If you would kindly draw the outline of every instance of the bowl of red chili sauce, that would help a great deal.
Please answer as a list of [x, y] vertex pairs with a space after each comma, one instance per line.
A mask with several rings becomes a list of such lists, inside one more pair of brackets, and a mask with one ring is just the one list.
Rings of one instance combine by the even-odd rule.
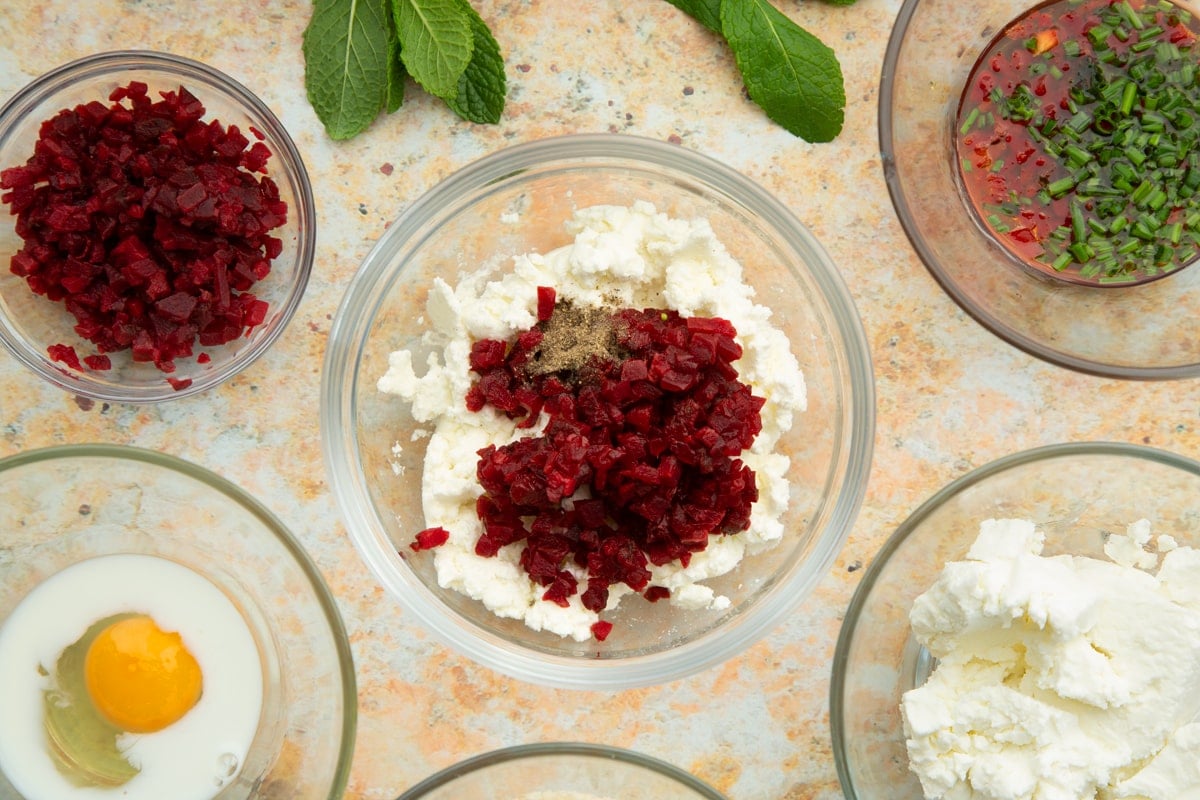
[[51, 70], [15, 93], [0, 110], [0, 341], [20, 361], [49, 382], [75, 394], [108, 401], [151, 403], [198, 393], [219, 384], [252, 363], [276, 340], [296, 309], [307, 285], [315, 244], [314, 205], [306, 169], [287, 131], [268, 107], [246, 87], [210, 66], [171, 54], [121, 50], [90, 56]]
[[1200, 24], [1190, 3], [1167, 0], [1052, 0], [1038, 5], [1008, 0], [967, 7], [944, 0], [908, 0], [901, 9], [886, 52], [880, 102], [880, 135], [885, 177], [901, 223], [920, 258], [951, 297], [990, 330], [1029, 353], [1070, 368], [1114, 377], [1169, 378], [1200, 374], [1200, 324], [1188, 310], [1200, 301], [1200, 270], [1187, 270], [1200, 256]]

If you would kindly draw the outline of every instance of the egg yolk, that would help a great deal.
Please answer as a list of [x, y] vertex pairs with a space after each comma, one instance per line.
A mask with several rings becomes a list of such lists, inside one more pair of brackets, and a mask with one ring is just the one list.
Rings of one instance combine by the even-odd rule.
[[184, 716], [198, 702], [202, 689], [202, 674], [196, 659], [185, 647], [177, 632], [164, 632], [149, 616], [134, 616], [117, 621], [101, 631], [88, 648], [84, 662], [84, 675], [87, 692], [98, 712], [111, 723], [126, 732], [149, 733], [164, 729]]

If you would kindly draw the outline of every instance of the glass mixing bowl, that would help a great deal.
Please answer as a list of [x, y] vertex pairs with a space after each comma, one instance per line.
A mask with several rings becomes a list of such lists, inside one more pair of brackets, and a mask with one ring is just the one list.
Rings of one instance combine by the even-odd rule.
[[1161, 450], [1119, 443], [1071, 443], [1043, 447], [1004, 457], [955, 480], [920, 506], [890, 537], [865, 572], [848, 609], [834, 654], [830, 702], [833, 753], [846, 800], [924, 800], [920, 784], [910, 771], [900, 713], [900, 695], [923, 682], [933, 664], [928, 652], [913, 638], [908, 618], [914, 599], [933, 583], [946, 562], [962, 558], [979, 533], [979, 524], [987, 518], [1019, 518], [1033, 521], [1046, 535], [1044, 555], [1070, 553], [1107, 560], [1103, 545], [1110, 534], [1123, 534], [1129, 524], [1143, 518], [1150, 520], [1154, 534], [1171, 534], [1181, 546], [1200, 547], [1200, 463]]
[[430, 777], [402, 794], [397, 800], [600, 800], [725, 800], [722, 795], [693, 776], [666, 762], [634, 752], [604, 745], [577, 743], [538, 743], [504, 748], [461, 761]]
[[[509, 148], [471, 164], [417, 200], [384, 234], [354, 277], [332, 324], [322, 379], [322, 442], [331, 483], [351, 538], [377, 579], [414, 619], [455, 648], [491, 668], [531, 682], [589, 689], [612, 689], [666, 682], [715, 664], [746, 648], [791, 613], [825, 574], [849, 532], [863, 496], [873, 442], [874, 396], [868, 349], [855, 308], [833, 264], [808, 231], [778, 201], [736, 171], [695, 152], [655, 141], [620, 135], [577, 135], [541, 140]], [[431, 348], [421, 338], [432, 326], [426, 304], [435, 275], [457, 283], [457, 276], [488, 264], [498, 277], [512, 271], [512, 255], [551, 250], [570, 241], [562, 225], [576, 209], [601, 204], [627, 205], [643, 198], [674, 218], [706, 217], [756, 291], [755, 301], [772, 309], [772, 322], [784, 331], [806, 377], [809, 404], [776, 449], [791, 456], [789, 504], [782, 541], [707, 584], [731, 601], [725, 610], [690, 610], [628, 597], [610, 619], [621, 631], [604, 641], [566, 639], [493, 614], [480, 603], [439, 585], [431, 552], [413, 553], [408, 546], [425, 524], [420, 495], [427, 438], [405, 402], [376, 388], [393, 351], [409, 349], [421, 365]]]
[[259, 98], [231, 77], [207, 65], [171, 54], [145, 51], [114, 51], [89, 56], [51, 70], [15, 93], [0, 110], [0, 170], [21, 165], [32, 155], [42, 122], [67, 108], [94, 101], [107, 102], [110, 92], [135, 80], [147, 83], [151, 100], [159, 100], [159, 91], [177, 91], [182, 84], [206, 107], [203, 120], [236, 126], [253, 143], [259, 134], [272, 154], [266, 165], [267, 175], [278, 185], [280, 199], [288, 204], [286, 224], [270, 233], [282, 242], [282, 252], [271, 261], [270, 273], [248, 290], [269, 305], [264, 321], [225, 344], [210, 346], [195, 345], [195, 356], [175, 358], [175, 371], [167, 373], [150, 363], [133, 361], [129, 349], [110, 353], [111, 369], [91, 369], [82, 363], [79, 370], [51, 357], [47, 348], [60, 344], [74, 347], [80, 360], [96, 347], [74, 331], [76, 320], [63, 304], [34, 293], [24, 278], [11, 273], [9, 259], [23, 245], [7, 203], [0, 210], [0, 343], [36, 374], [71, 393], [104, 401], [154, 403], [196, 394], [227, 380], [260, 357], [282, 333], [302, 299], [310, 274], [315, 248], [315, 208], [307, 171], [287, 130]]
[[[219, 800], [338, 800], [345, 790], [353, 751], [357, 705], [355, 677], [348, 640], [334, 600], [314, 564], [289, 531], [262, 504], [231, 483], [200, 467], [164, 454], [124, 446], [70, 445], [29, 451], [0, 460], [0, 588], [0, 625], [34, 587], [67, 567], [95, 557], [118, 554], [154, 555], [186, 566], [222, 590], [241, 613], [256, 642], [263, 669], [263, 705], [258, 730], [238, 776], [218, 795]], [[0, 771], [0, 797], [22, 797]], [[4, 736], [18, 735], [5, 726]]]
[[[906, 0], [900, 8], [884, 57], [879, 104], [879, 133], [884, 176], [901, 224], [921, 260], [955, 302], [990, 331], [1024, 351], [1055, 364], [1088, 373], [1119, 378], [1167, 379], [1200, 375], [1200, 318], [1191, 311], [1200, 303], [1200, 270], [1188, 266], [1159, 280], [1136, 286], [1084, 287], [1036, 274], [1016, 259], [979, 225], [959, 181], [953, 138], [955, 119], [963, 86], [975, 62], [999, 30], [1036, 4], [1025, 0], [989, 0], [980, 4], [949, 0]], [[1194, 2], [1181, 2], [1183, 7], [1196, 11]]]

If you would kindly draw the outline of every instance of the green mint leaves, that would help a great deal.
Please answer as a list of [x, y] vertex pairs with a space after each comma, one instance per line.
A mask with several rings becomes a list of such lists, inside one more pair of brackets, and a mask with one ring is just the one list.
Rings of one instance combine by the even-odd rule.
[[468, 6], [465, 0], [459, 0], [469, 12], [474, 47], [471, 59], [458, 81], [457, 92], [453, 98], [446, 98], [449, 107], [462, 118], [478, 123], [498, 123], [505, 105], [506, 81], [502, 67], [503, 61], [499, 46], [483, 19]]
[[722, 4], [721, 0], [668, 0], [671, 4], [695, 18], [710, 30], [716, 33], [721, 34], [720, 9]]
[[312, 18], [303, 36], [303, 50], [306, 66], [306, 87], [310, 103], [331, 137], [335, 139], [349, 138], [364, 129], [378, 114], [389, 95], [389, 15], [386, 0], [315, 0]]
[[362, 132], [383, 112], [395, 112], [403, 103], [405, 78], [410, 75], [425, 91], [444, 100], [455, 113], [471, 122], [496, 123], [504, 110], [507, 87], [501, 50], [485, 23], [466, 0], [314, 0], [313, 15], [304, 34], [305, 83], [309, 102], [332, 139], [348, 139]]
[[[489, 28], [467, 0], [314, 0], [313, 14], [304, 33], [305, 85], [310, 103], [332, 139], [349, 139], [364, 131], [382, 112], [392, 113], [403, 105], [405, 82], [409, 77], [464, 119], [478, 123], [498, 123], [505, 107], [507, 85], [502, 54]], [[844, 123], [845, 93], [841, 68], [833, 51], [764, 0], [667, 0], [728, 41], [750, 98], [763, 108], [769, 118], [793, 134], [811, 142], [828, 142], [839, 134]], [[834, 5], [848, 5], [856, 0], [826, 0]]]
[[834, 52], [813, 35], [794, 23], [765, 0], [667, 0], [727, 40], [751, 99], [763, 108], [769, 118], [790, 132], [810, 142], [829, 142], [839, 134], [843, 125], [846, 100], [842, 72]]

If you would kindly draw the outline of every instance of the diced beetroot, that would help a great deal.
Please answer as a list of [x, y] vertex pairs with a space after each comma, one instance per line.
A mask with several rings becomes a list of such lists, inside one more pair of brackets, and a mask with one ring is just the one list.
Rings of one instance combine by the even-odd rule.
[[443, 527], [439, 526], [419, 531], [410, 546], [414, 551], [429, 550], [445, 544], [449, 537], [449, 532]]
[[599, 620], [592, 624], [590, 629], [593, 636], [597, 641], [605, 641], [608, 636], [611, 632], [613, 628], [613, 623], [603, 620]]
[[[207, 346], [221, 345], [264, 323], [269, 305], [248, 290], [270, 273], [271, 261], [282, 253], [282, 240], [268, 234], [286, 222], [287, 208], [274, 181], [263, 174], [271, 151], [260, 141], [252, 142], [235, 127], [204, 120], [205, 107], [184, 86], [153, 100], [145, 83], [135, 81], [113, 90], [107, 104], [97, 100], [60, 111], [42, 124], [32, 154], [24, 165], [0, 170], [0, 196], [16, 219], [15, 228], [24, 245], [11, 258], [10, 271], [25, 278], [31, 290], [65, 306], [76, 319], [75, 332], [92, 342], [101, 354], [132, 348], [134, 360], [154, 362], [163, 372], [173, 372], [176, 358], [190, 356], [197, 339]], [[83, 359], [94, 370], [108, 358]]]
[[73, 369], [78, 370], [82, 369], [79, 357], [74, 349], [71, 345], [55, 344], [47, 348], [48, 354], [53, 361], [65, 364]]
[[155, 309], [163, 316], [172, 321], [181, 323], [187, 321], [191, 316], [198, 302], [196, 297], [185, 292], [177, 292], [155, 303]]
[[649, 586], [643, 593], [643, 597], [651, 602], [656, 602], [659, 600], [668, 598], [670, 595], [670, 590], [662, 586]]
[[469, 356], [470, 368], [478, 372], [494, 368], [503, 363], [506, 347], [504, 341], [484, 339], [473, 342]]
[[[540, 326], [521, 333], [510, 343], [481, 339], [472, 346], [470, 364], [477, 377], [466, 395], [467, 407], [476, 412], [488, 404], [529, 426], [541, 412], [550, 416], [541, 434], [480, 450], [476, 473], [483, 492], [475, 507], [484, 528], [474, 552], [493, 557], [504, 547], [521, 541], [520, 564], [533, 581], [546, 588], [542, 598], [565, 606], [580, 589], [567, 561], [587, 570], [587, 582], [579, 596], [584, 608], [600, 613], [606, 606], [612, 584], [623, 583], [652, 602], [671, 595], [665, 587], [649, 586], [649, 564], [688, 563], [692, 554], [705, 549], [711, 536], [746, 530], [757, 491], [753, 472], [737, 458], [760, 433], [762, 400], [740, 381], [732, 361], [742, 354], [733, 325], [723, 319], [683, 318], [675, 311], [622, 309], [611, 316], [622, 358], [597, 363], [568, 380], [553, 373], [531, 373], [524, 368], [544, 338]], [[553, 289], [538, 288], [539, 326], [553, 313]], [[605, 622], [593, 631], [598, 640], [606, 636], [612, 624]]]
[[545, 321], [550, 319], [554, 309], [556, 296], [556, 292], [553, 287], [539, 286], [537, 289], [537, 317], [538, 321]]

